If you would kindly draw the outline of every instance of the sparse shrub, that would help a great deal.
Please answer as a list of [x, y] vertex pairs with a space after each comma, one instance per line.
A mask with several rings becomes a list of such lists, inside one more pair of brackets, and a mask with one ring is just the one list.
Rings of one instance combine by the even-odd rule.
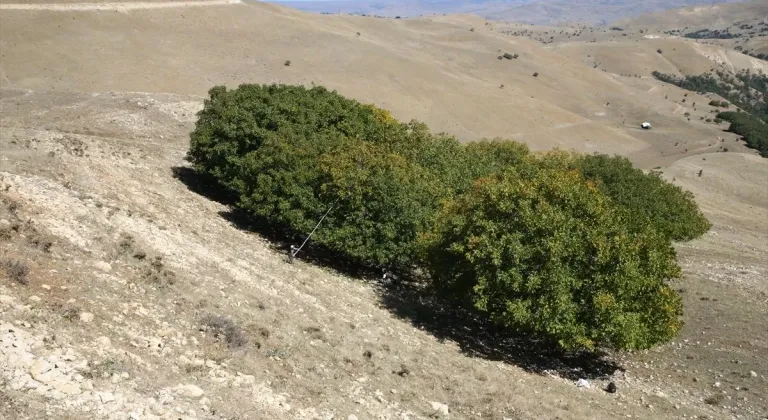
[[304, 332], [310, 335], [311, 338], [315, 340], [326, 341], [327, 343], [327, 338], [320, 327], [315, 326], [311, 326], [304, 329]]
[[12, 239], [14, 234], [16, 231], [10, 226], [4, 226], [0, 227], [0, 240], [7, 241]]
[[163, 288], [175, 284], [176, 280], [176, 274], [171, 270], [167, 269], [162, 261], [162, 256], [155, 256], [143, 270], [143, 277], [145, 281], [158, 287]]
[[663, 52], [662, 49], [657, 49], [657, 53], [660, 54], [664, 53]]
[[291, 60], [287, 60], [284, 62], [284, 66], [291, 66]]
[[539, 73], [538, 72], [534, 72], [533, 75], [533, 77], [538, 77], [539, 75]]
[[29, 267], [24, 263], [20, 261], [14, 260], [5, 260], [2, 265], [7, 277], [11, 280], [19, 284], [25, 285], [29, 285], [28, 273], [29, 275]]
[[34, 247], [39, 249], [44, 252], [48, 253], [53, 245], [52, 241], [49, 240], [37, 233], [33, 233], [32, 237], [29, 237], [28, 242]]
[[222, 341], [226, 343], [228, 347], [241, 347], [248, 344], [248, 340], [243, 331], [230, 319], [219, 315], [208, 314], [201, 319], [201, 324], [207, 327], [207, 331], [211, 332], [214, 338]]
[[714, 394], [704, 399], [704, 403], [710, 405], [714, 405], [716, 406], [721, 404], [725, 400], [725, 396], [723, 394], [717, 393], [719, 394]]
[[118, 251], [122, 254], [131, 254], [134, 252], [135, 244], [135, 240], [131, 235], [123, 233], [120, 236], [118, 244]]
[[509, 60], [513, 59], [514, 56], [512, 54], [504, 52], [503, 57]]
[[62, 308], [61, 314], [62, 318], [66, 319], [69, 321], [74, 321], [78, 319], [81, 311], [77, 306], [67, 305]]
[[83, 377], [90, 379], [101, 378], [108, 378], [115, 374], [120, 374], [123, 370], [123, 366], [122, 362], [116, 359], [109, 358], [97, 363], [88, 362], [88, 369], [82, 372]]
[[574, 170], [570, 170], [572, 157], [563, 153], [557, 153], [538, 158], [529, 158], [526, 163], [476, 181], [466, 193], [447, 203], [436, 220], [435, 229], [422, 237], [426, 258], [434, 287], [443, 293], [467, 303], [499, 324], [512, 329], [539, 333], [554, 339], [562, 348], [594, 348], [604, 346], [622, 349], [646, 348], [674, 337], [680, 328], [681, 299], [664, 281], [680, 276], [680, 270], [675, 261], [675, 251], [666, 238], [649, 227], [628, 229], [624, 210], [611, 205], [611, 200]]

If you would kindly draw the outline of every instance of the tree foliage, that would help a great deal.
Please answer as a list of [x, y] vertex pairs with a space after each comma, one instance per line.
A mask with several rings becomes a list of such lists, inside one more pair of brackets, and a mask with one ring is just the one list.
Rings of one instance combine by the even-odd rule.
[[652, 73], [654, 77], [664, 82], [673, 84], [687, 90], [698, 92], [713, 92], [725, 98], [736, 106], [768, 123], [768, 75], [761, 71], [755, 73], [747, 70], [735, 74], [731, 74], [724, 71], [716, 71], [712, 73], [706, 73], [699, 75], [690, 75], [680, 78], [673, 75], [665, 74], [656, 71]]
[[722, 112], [717, 115], [717, 118], [731, 122], [728, 130], [742, 136], [746, 142], [748, 146], [759, 151], [762, 156], [768, 158], [768, 124], [756, 117], [746, 113], [734, 112]]
[[414, 269], [428, 273], [435, 290], [469, 304], [507, 328], [526, 330], [552, 337], [564, 348], [593, 348], [607, 346], [622, 349], [646, 348], [670, 338], [679, 330], [680, 299], [665, 283], [679, 274], [670, 240], [690, 239], [703, 233], [709, 226], [690, 195], [653, 174], [645, 174], [622, 157], [584, 156], [562, 152], [534, 155], [524, 144], [498, 139], [461, 144], [451, 135], [431, 132], [422, 122], [399, 122], [388, 111], [352, 100], [323, 88], [276, 85], [244, 85], [232, 90], [221, 87], [212, 88], [192, 134], [188, 158], [197, 171], [210, 175], [238, 197], [237, 206], [259, 222], [291, 240], [303, 240], [327, 213], [311, 242], [368, 267], [386, 267], [407, 273]]
[[406, 265], [413, 255], [412, 246], [419, 230], [440, 200], [435, 196], [444, 190], [432, 171], [405, 157], [425, 148], [426, 127], [417, 123], [405, 124], [397, 122], [387, 111], [348, 99], [320, 87], [242, 85], [233, 91], [220, 87], [212, 89], [192, 135], [189, 158], [197, 170], [210, 174], [238, 195], [240, 208], [293, 238], [308, 235], [329, 207], [333, 207], [313, 241], [367, 265]]
[[422, 237], [431, 278], [438, 289], [472, 305], [498, 323], [509, 328], [543, 334], [556, 340], [561, 347], [568, 349], [604, 346], [627, 349], [642, 349], [670, 339], [680, 330], [681, 299], [664, 281], [680, 275], [673, 248], [666, 238], [651, 228], [629, 229], [624, 209], [617, 207], [576, 170], [561, 170], [570, 163], [552, 164], [547, 159], [569, 159], [562, 156], [550, 155], [477, 180], [467, 192], [447, 204], [442, 210], [432, 231]]
[[597, 181], [597, 187], [617, 204], [626, 210], [625, 222], [632, 231], [641, 231], [649, 224], [662, 234], [675, 241], [686, 241], [699, 237], [708, 231], [711, 225], [699, 209], [692, 193], [664, 180], [659, 172], [654, 171], [647, 173], [633, 166], [626, 157], [599, 155], [585, 155], [575, 160], [576, 164], [586, 179]]
[[434, 173], [396, 154], [386, 151], [380, 146], [368, 142], [351, 141], [341, 145], [335, 153], [326, 154], [320, 157], [320, 169], [322, 174], [321, 195], [324, 202], [333, 203], [335, 207], [316, 240], [353, 258], [380, 266], [407, 266], [412, 263], [417, 235], [429, 226], [439, 201], [446, 193], [445, 188]]

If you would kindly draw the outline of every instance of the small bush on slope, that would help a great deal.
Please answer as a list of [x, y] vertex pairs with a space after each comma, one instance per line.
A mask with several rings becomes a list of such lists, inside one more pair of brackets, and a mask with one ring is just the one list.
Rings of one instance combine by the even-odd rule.
[[[664, 281], [681, 275], [675, 260], [675, 251], [666, 238], [650, 228], [630, 230], [626, 226], [625, 213], [574, 170], [566, 171], [550, 167], [539, 167], [538, 162], [532, 161], [476, 181], [470, 189], [443, 208], [432, 231], [421, 238], [433, 284], [438, 290], [469, 303], [498, 323], [509, 328], [542, 334], [555, 339], [562, 348], [571, 349], [604, 346], [622, 349], [643, 349], [671, 339], [680, 330], [681, 298]], [[539, 160], [567, 159], [557, 155], [548, 155]]]
[[683, 190], [679, 187], [664, 180], [658, 172], [646, 173], [639, 169], [633, 167], [631, 162], [626, 158], [618, 156], [611, 157], [606, 155], [584, 155], [576, 160], [576, 165], [586, 179], [596, 181], [600, 191], [626, 210], [627, 215], [626, 222], [632, 231], [643, 231], [648, 224], [672, 240], [679, 241], [691, 240], [702, 235], [709, 230], [711, 224], [700, 211], [692, 193]]

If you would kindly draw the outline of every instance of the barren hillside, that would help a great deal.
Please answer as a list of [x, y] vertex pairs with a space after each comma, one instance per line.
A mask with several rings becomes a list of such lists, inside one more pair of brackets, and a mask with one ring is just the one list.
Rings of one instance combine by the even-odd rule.
[[[768, 8], [763, 1], [731, 4], [718, 4], [671, 10], [664, 13], [657, 13], [639, 16], [635, 18], [616, 22], [617, 25], [624, 26], [628, 29], [634, 31], [641, 29], [648, 31], [685, 36], [692, 33], [700, 32], [701, 39], [696, 42], [700, 44], [708, 44], [723, 47], [727, 49], [748, 52], [752, 55], [763, 54], [768, 54]], [[710, 31], [723, 31], [727, 37], [720, 37]]]
[[[0, 54], [3, 86], [37, 90], [161, 92], [202, 95], [214, 84], [236, 85], [242, 82], [320, 84], [360, 100], [392, 110], [399, 119], [420, 119], [439, 131], [448, 131], [466, 140], [498, 136], [523, 140], [540, 150], [556, 146], [581, 150], [653, 156], [687, 153], [671, 138], [689, 138], [688, 150], [705, 150], [720, 130], [682, 116], [693, 109], [664, 97], [683, 94], [652, 80], [635, 80], [587, 67], [533, 41], [508, 36], [478, 25], [473, 33], [470, 25], [430, 20], [390, 20], [345, 16], [318, 16], [264, 4], [122, 11], [4, 11], [0, 16]], [[652, 120], [660, 129], [651, 133], [638, 130], [640, 122]], [[520, 54], [517, 60], [496, 59], [504, 52]]]
[[[763, 419], [768, 417], [768, 283], [768, 163], [721, 126], [702, 122], [699, 117], [712, 114], [707, 99], [645, 77], [626, 76], [592, 65], [563, 46], [506, 34], [481, 19], [462, 16], [407, 20], [312, 15], [267, 4], [141, 6], [99, 2], [100, 7], [35, 4], [31, 11], [4, 2], [0, 10], [0, 320], [0, 419], [424, 419], [432, 417], [471, 419], [716, 418]], [[566, 356], [515, 336], [499, 335], [480, 320], [461, 318], [408, 285], [386, 285], [370, 274], [341, 273], [301, 260], [288, 265], [283, 244], [270, 241], [262, 228], [248, 224], [190, 170], [184, 159], [195, 117], [207, 89], [216, 84], [234, 86], [242, 82], [320, 84], [393, 111], [401, 119], [415, 118], [467, 140], [496, 136], [520, 139], [541, 150], [554, 146], [627, 155], [644, 168], [659, 167], [671, 181], [693, 192], [714, 228], [702, 238], [677, 246], [684, 276], [675, 287], [683, 291], [686, 324], [679, 340], [651, 351], [602, 357]], [[682, 57], [662, 62], [681, 71], [706, 59]], [[606, 47], [588, 52], [618, 59], [627, 52]], [[609, 380], [619, 385], [615, 394], [602, 390]], [[653, 121], [654, 130], [639, 130], [640, 121]], [[518, 53], [518, 59], [496, 59], [503, 52]], [[579, 378], [590, 380], [590, 388], [576, 387]], [[655, 43], [636, 53], [652, 55]]]
[[[581, 0], [575, 1], [549, 0], [518, 1], [502, 0], [476, 0], [469, 2], [445, 0], [388, 0], [371, 2], [364, 0], [297, 1], [278, 1], [272, 2], [316, 13], [350, 13], [394, 17], [398, 16], [407, 17], [464, 13], [470, 13], [490, 19], [548, 25], [566, 22], [586, 22], [592, 24], [598, 24], [635, 16], [640, 14], [697, 5], [713, 3], [705, 0], [655, 0], [633, 1], [618, 0], [612, 1]], [[735, 0], [719, 0], [718, 3], [729, 3]]]
[[759, 20], [768, 19], [768, 12], [763, 2], [725, 3], [704, 5], [668, 10], [663, 12], [646, 14], [639, 16], [622, 20], [615, 22], [616, 25], [638, 29], [643, 28], [661, 30], [683, 27], [696, 28], [709, 27], [716, 28], [729, 26], [736, 22], [751, 20]]

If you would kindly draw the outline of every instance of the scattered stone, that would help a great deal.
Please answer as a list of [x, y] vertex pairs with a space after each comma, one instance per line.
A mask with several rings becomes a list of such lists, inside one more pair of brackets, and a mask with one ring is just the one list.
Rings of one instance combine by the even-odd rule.
[[43, 284], [42, 286], [41, 284], [41, 288], [45, 290], [51, 290], [51, 286], [46, 284]]
[[82, 382], [80, 386], [81, 390], [86, 391], [92, 391], [93, 389], [93, 384], [91, 380], [86, 380]]
[[110, 392], [98, 392], [97, 395], [99, 398], [102, 404], [106, 404], [110, 402], [115, 401], [115, 396]]
[[112, 268], [110, 264], [104, 261], [99, 261], [95, 263], [94, 262], [94, 267], [105, 272], [109, 272]]
[[51, 370], [53, 367], [51, 364], [44, 360], [40, 359], [32, 364], [32, 365], [29, 369], [29, 373], [33, 378]]
[[29, 299], [32, 302], [39, 303], [42, 299], [40, 297], [33, 295], [34, 296], [30, 296]]
[[580, 388], [584, 388], [589, 389], [591, 386], [588, 380], [584, 379], [580, 379], [576, 382], [576, 386]]
[[358, 417], [356, 415], [352, 414], [350, 414], [347, 418], [347, 420], [358, 420]]
[[443, 403], [437, 402], [430, 402], [431, 407], [434, 411], [434, 415], [441, 417], [447, 417], [449, 414], [449, 409], [448, 405]]
[[204, 393], [202, 389], [192, 384], [186, 384], [184, 385], [179, 385], [176, 389], [176, 393], [180, 396], [188, 398], [197, 398], [201, 397]]
[[161, 329], [158, 333], [158, 336], [163, 337], [167, 337], [175, 333], [175, 329], [173, 328], [167, 328], [162, 330]]
[[719, 382], [715, 382], [714, 385], [714, 387], [719, 388], [721, 385], [721, 383]]
[[614, 382], [610, 382], [607, 387], [606, 390], [608, 393], [616, 393], [617, 391], [617, 387]]
[[750, 371], [749, 373], [752, 378], [753, 376], [753, 378], [758, 376], [758, 374], [754, 371]]
[[81, 312], [79, 316], [80, 321], [87, 323], [93, 321], [94, 317], [95, 316], [91, 313], [85, 312]]
[[11, 305], [15, 299], [13, 297], [6, 295], [0, 295], [0, 304], [7, 305]]
[[54, 384], [54, 389], [58, 390], [58, 391], [68, 395], [76, 395], [81, 393], [80, 387], [74, 383], [70, 382], [60, 382]]
[[111, 340], [107, 337], [103, 336], [99, 336], [95, 341], [99, 346], [103, 348], [108, 347], [111, 345]]

